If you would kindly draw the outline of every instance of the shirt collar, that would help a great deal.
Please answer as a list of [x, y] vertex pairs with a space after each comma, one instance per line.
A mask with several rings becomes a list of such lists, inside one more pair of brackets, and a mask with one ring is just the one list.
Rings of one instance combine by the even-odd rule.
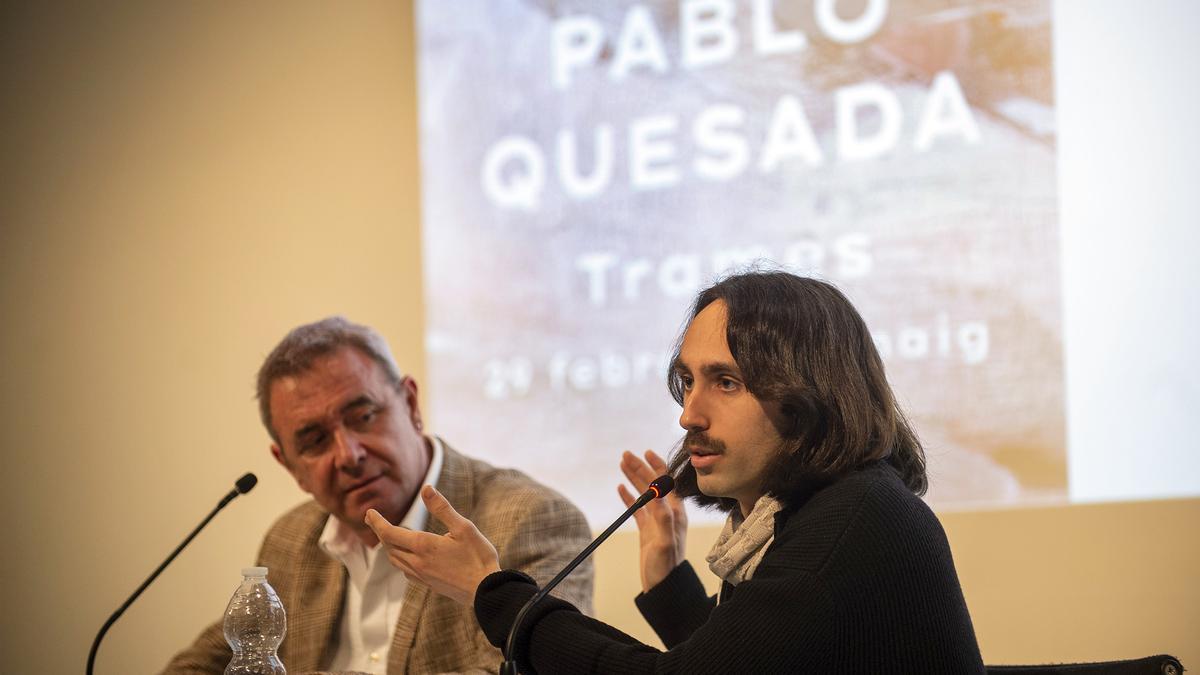
[[[319, 545], [324, 552], [334, 558], [342, 559], [352, 551], [366, 548], [353, 530], [335, 516], [330, 513], [318, 541]], [[418, 494], [399, 524], [411, 530], [424, 531], [428, 520], [428, 509]], [[441, 439], [436, 436], [429, 436], [432, 448], [430, 464], [422, 485], [435, 485], [439, 479], [444, 461], [444, 449]], [[369, 550], [378, 548], [377, 544]]]

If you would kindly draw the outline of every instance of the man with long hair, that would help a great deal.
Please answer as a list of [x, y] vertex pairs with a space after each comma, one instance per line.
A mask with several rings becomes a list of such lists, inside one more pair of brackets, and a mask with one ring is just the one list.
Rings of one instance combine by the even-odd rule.
[[[687, 433], [668, 465], [652, 452], [643, 460], [626, 452], [620, 466], [638, 492], [657, 474], [669, 470], [676, 475], [676, 493], [638, 512], [642, 590], [635, 603], [669, 649], [663, 653], [582, 614], [563, 600], [548, 599], [527, 615], [516, 641], [518, 665], [531, 672], [866, 672], [983, 673], [982, 661], [944, 531], [920, 497], [927, 485], [922, 447], [898, 406], [865, 323], [841, 291], [822, 281], [775, 272], [733, 275], [700, 293], [672, 362], [667, 385], [682, 408], [680, 423]], [[427, 487], [421, 492], [433, 515], [449, 526], [445, 537], [406, 532], [371, 512], [366, 519], [390, 549], [392, 563], [447, 596], [474, 607], [477, 619], [493, 644], [502, 645], [520, 607], [537, 589], [532, 580], [516, 571], [501, 571], [485, 538]], [[729, 513], [726, 524], [707, 560], [723, 583], [717, 597], [709, 597], [683, 554], [686, 531], [685, 498]], [[628, 505], [634, 495], [622, 486], [621, 497]]]

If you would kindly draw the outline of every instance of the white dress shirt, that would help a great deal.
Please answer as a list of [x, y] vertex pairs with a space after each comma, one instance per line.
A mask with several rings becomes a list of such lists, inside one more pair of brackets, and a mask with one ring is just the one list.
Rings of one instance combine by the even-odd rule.
[[[349, 574], [335, 650], [328, 669], [335, 671], [358, 671], [380, 675], [386, 674], [388, 654], [397, 622], [400, 615], [407, 586], [406, 576], [389, 562], [385, 547], [378, 544], [368, 549], [353, 531], [331, 514], [319, 539], [319, 544], [326, 554], [341, 562]], [[416, 531], [425, 530], [429, 513], [418, 495], [399, 524]], [[431, 437], [432, 453], [429, 469], [422, 484], [435, 485], [440, 476], [444, 454], [442, 443], [437, 437]]]

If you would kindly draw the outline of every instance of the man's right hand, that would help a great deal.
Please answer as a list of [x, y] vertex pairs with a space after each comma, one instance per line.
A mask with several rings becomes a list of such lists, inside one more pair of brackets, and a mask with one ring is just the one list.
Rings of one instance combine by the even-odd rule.
[[[654, 499], [634, 514], [639, 531], [641, 577], [643, 592], [648, 591], [659, 583], [677, 566], [684, 561], [687, 525], [686, 511], [682, 500], [672, 492], [662, 499]], [[647, 490], [650, 482], [667, 472], [667, 466], [663, 459], [648, 449], [645, 454], [645, 461], [628, 451], [623, 453], [620, 468], [636, 492], [632, 493], [624, 484], [618, 486], [619, 495], [627, 508], [633, 504], [637, 497]]]

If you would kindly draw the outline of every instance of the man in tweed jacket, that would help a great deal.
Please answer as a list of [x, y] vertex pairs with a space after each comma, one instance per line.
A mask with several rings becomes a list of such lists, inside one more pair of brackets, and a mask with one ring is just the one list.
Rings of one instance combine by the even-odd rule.
[[[499, 469], [460, 454], [434, 436], [425, 436], [413, 380], [400, 374], [382, 338], [369, 328], [333, 318], [295, 328], [268, 357], [259, 372], [258, 391], [263, 421], [273, 438], [272, 453], [314, 499], [284, 514], [267, 533], [258, 557], [287, 609], [287, 632], [279, 654], [291, 674], [333, 668], [392, 674], [495, 671], [502, 657], [482, 633], [471, 610], [430, 592], [428, 585], [398, 575], [362, 518], [374, 507], [395, 523], [440, 534], [445, 526], [428, 515], [416, 492], [429, 481], [495, 545], [506, 567], [522, 569], [543, 584], [588, 543], [591, 535], [583, 515], [563, 497], [514, 470]], [[222, 673], [231, 656], [218, 620], [167, 665], [166, 673]], [[589, 565], [576, 570], [554, 593], [584, 608], [591, 608], [592, 570]]]

